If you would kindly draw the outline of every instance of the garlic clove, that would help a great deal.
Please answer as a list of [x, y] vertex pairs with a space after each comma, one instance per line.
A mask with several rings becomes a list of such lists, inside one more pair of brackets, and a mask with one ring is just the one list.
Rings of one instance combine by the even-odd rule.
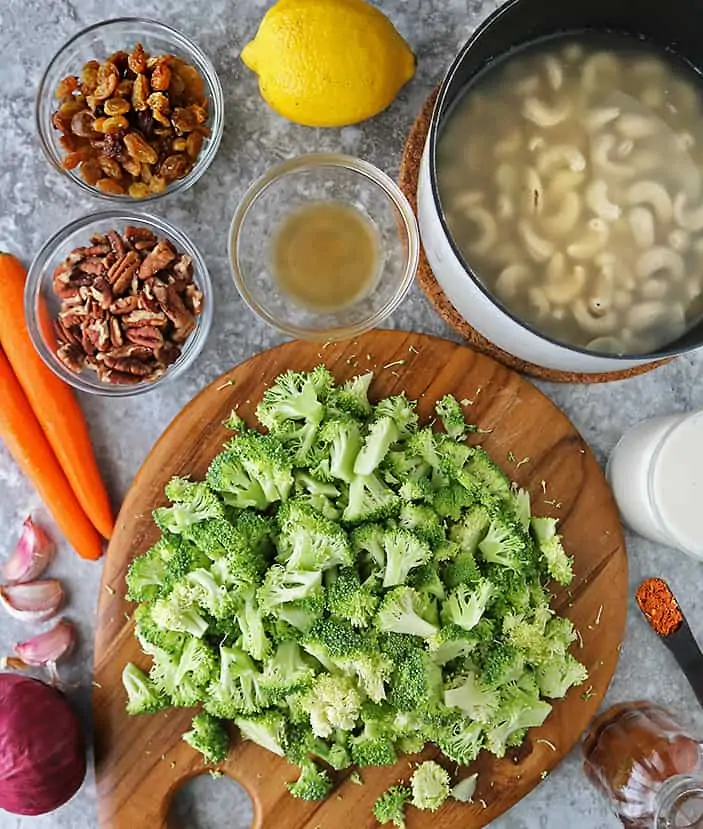
[[75, 645], [76, 637], [74, 626], [66, 620], [61, 619], [50, 630], [35, 636], [21, 643], [16, 644], [14, 648], [15, 655], [25, 664], [31, 666], [43, 666], [55, 663], [63, 656], [70, 652]]
[[42, 574], [53, 558], [55, 550], [55, 545], [53, 541], [42, 527], [35, 523], [30, 514], [23, 523], [21, 535], [13, 553], [0, 569], [4, 579], [10, 583], [18, 583], [27, 582], [35, 579]]
[[55, 579], [47, 579], [33, 582], [0, 586], [0, 602], [9, 614], [20, 620], [28, 622], [41, 622], [49, 619], [56, 615], [64, 600], [64, 592], [60, 582]]

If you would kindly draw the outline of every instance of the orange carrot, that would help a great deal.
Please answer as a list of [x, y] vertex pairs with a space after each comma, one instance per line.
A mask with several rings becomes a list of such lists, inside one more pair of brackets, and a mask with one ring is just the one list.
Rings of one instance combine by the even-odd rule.
[[0, 252], [0, 343], [49, 442], [82, 508], [102, 536], [110, 538], [114, 523], [111, 508], [95, 457], [85, 419], [71, 388], [47, 368], [32, 345], [23, 314], [23, 298], [26, 273], [21, 263], [13, 256]]
[[77, 552], [86, 559], [98, 559], [102, 553], [102, 541], [97, 531], [81, 507], [12, 369], [4, 351], [0, 349], [0, 436], [22, 470], [32, 482], [64, 535]]

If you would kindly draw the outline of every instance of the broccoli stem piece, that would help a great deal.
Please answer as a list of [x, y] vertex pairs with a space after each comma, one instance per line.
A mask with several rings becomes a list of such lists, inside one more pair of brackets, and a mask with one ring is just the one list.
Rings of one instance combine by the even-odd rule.
[[412, 803], [417, 809], [435, 811], [441, 807], [449, 795], [450, 789], [449, 785], [450, 781], [449, 775], [436, 761], [425, 761], [419, 765], [411, 777]]

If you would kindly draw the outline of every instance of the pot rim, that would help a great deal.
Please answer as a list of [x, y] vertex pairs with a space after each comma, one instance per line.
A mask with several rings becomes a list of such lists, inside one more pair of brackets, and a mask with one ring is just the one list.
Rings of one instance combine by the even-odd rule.
[[[442, 79], [431, 117], [426, 147], [428, 153], [430, 188], [432, 201], [447, 242], [455, 259], [461, 267], [464, 276], [468, 277], [474, 285], [497, 309], [519, 327], [553, 346], [576, 354], [609, 360], [651, 362], [679, 356], [697, 350], [703, 346], [703, 342], [685, 347], [673, 348], [645, 353], [625, 353], [619, 354], [600, 352], [569, 344], [554, 338], [517, 316], [481, 282], [456, 244], [447, 223], [440, 199], [437, 175], [436, 155], [440, 123], [446, 116], [446, 101], [450, 94], [454, 94], [455, 76], [478, 38], [489, 28], [499, 24], [501, 18], [524, 0], [509, 0], [494, 11], [477, 27], [460, 49]], [[555, 38], [569, 33], [565, 31], [554, 31]], [[501, 52], [493, 60], [504, 58], [509, 52]], [[479, 73], [474, 73], [469, 82], [461, 88], [465, 89]]]

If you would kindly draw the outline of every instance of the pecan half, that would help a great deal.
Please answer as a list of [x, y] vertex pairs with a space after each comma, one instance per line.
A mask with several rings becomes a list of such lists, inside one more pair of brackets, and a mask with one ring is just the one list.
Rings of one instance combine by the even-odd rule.
[[85, 358], [85, 354], [77, 344], [73, 343], [67, 343], [57, 350], [56, 355], [61, 362], [71, 371], [79, 374], [83, 366]]
[[153, 368], [144, 362], [136, 358], [120, 357], [116, 357], [108, 353], [102, 355], [102, 362], [109, 368], [114, 369], [119, 372], [125, 373], [141, 377], [151, 374]]
[[107, 273], [107, 279], [111, 286], [114, 296], [120, 296], [128, 289], [131, 284], [133, 276], [138, 272], [141, 263], [139, 255], [133, 251], [129, 251], [111, 267]]
[[113, 314], [117, 316], [127, 314], [134, 310], [136, 310], [139, 304], [139, 298], [131, 294], [130, 296], [122, 297], [114, 301], [108, 310]]
[[122, 330], [118, 317], [111, 317], [109, 320], [109, 325], [110, 339], [113, 349], [121, 347], [124, 341]]
[[142, 263], [139, 270], [139, 275], [140, 279], [144, 280], [152, 276], [159, 271], [164, 269], [176, 258], [176, 254], [169, 242], [165, 240], [161, 240], [148, 254]]
[[101, 309], [108, 310], [114, 299], [110, 285], [105, 277], [100, 276], [95, 279], [89, 290], [91, 294], [98, 304]]
[[167, 315], [161, 311], [155, 312], [138, 309], [127, 314], [122, 317], [122, 323], [125, 328], [154, 327], [160, 327], [165, 326], [168, 320]]
[[151, 349], [155, 349], [163, 343], [163, 334], [155, 327], [144, 326], [137, 328], [130, 328], [125, 331], [125, 338], [132, 343], [146, 347]]
[[[118, 259], [123, 256], [124, 256], [127, 251], [123, 240], [119, 234], [114, 230], [110, 230], [107, 235], [109, 243], [109, 247]], [[109, 251], [105, 250], [106, 255]]]

